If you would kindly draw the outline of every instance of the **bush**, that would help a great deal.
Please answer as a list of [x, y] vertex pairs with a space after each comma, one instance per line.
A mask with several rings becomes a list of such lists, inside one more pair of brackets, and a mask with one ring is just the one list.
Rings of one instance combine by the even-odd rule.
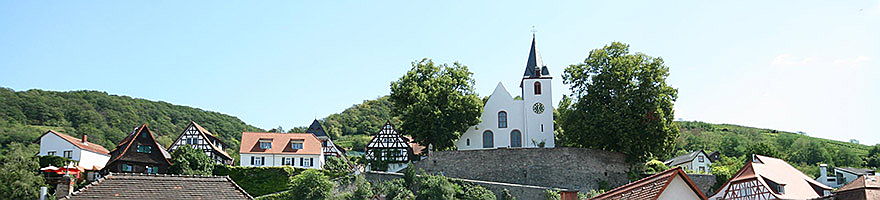
[[305, 171], [298, 175], [292, 177], [290, 183], [291, 187], [289, 192], [291, 199], [304, 200], [320, 200], [327, 199], [332, 196], [331, 192], [332, 192], [334, 185], [325, 174], [320, 171], [311, 169]]
[[384, 194], [387, 199], [398, 200], [411, 199], [415, 199], [415, 195], [408, 189], [406, 187], [403, 179], [394, 179], [394, 180], [383, 182], [379, 184], [374, 189], [375, 194]]
[[645, 169], [644, 173], [651, 174], [655, 174], [669, 169], [670, 168], [661, 161], [657, 160], [651, 160], [645, 163]]
[[355, 177], [354, 185], [355, 183], [356, 187], [356, 188], [354, 192], [346, 199], [353, 200], [368, 200], [372, 198], [373, 197], [373, 193], [371, 185], [365, 178], [363, 175], [359, 175]]
[[289, 187], [288, 183], [292, 177], [305, 170], [288, 166], [272, 167], [248, 167], [234, 166], [218, 165], [213, 169], [213, 174], [219, 176], [228, 176], [234, 180], [239, 186], [253, 196], [260, 196], [287, 190]]
[[175, 150], [172, 154], [172, 164], [169, 168], [169, 172], [173, 174], [194, 175], [212, 175], [215, 163], [214, 160], [207, 156], [203, 150], [194, 148], [189, 145], [183, 145]]
[[560, 200], [561, 198], [561, 196], [559, 192], [557, 191], [551, 190], [547, 189], [549, 190], [545, 190], [545, 199], [548, 200]]
[[505, 189], [502, 192], [502, 198], [500, 199], [505, 200], [516, 200], [516, 197], [515, 197], [511, 194], [509, 190]]
[[458, 199], [465, 200], [496, 200], [494, 193], [483, 187], [475, 185], [462, 185], [460, 193], [457, 195]]
[[324, 166], [325, 172], [332, 178], [336, 178], [344, 176], [351, 173], [353, 171], [352, 167], [351, 162], [344, 157], [326, 156], [325, 157], [326, 162]]
[[416, 199], [421, 200], [439, 200], [454, 199], [459, 190], [461, 190], [459, 186], [452, 183], [444, 176], [435, 176], [423, 175], [417, 178], [418, 182], [417, 187], [419, 188], [418, 193]]
[[57, 167], [66, 166], [68, 163], [77, 161], [63, 157], [51, 155], [46, 155], [48, 156], [39, 156], [38, 155], [40, 168], [49, 166], [53, 166]]

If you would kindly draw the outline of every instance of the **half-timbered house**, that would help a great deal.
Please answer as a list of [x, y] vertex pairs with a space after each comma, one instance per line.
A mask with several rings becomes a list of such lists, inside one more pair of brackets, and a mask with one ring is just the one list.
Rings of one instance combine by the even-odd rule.
[[[367, 144], [365, 155], [365, 159], [368, 161], [367, 170], [396, 172], [406, 167], [408, 162], [414, 157], [412, 149], [407, 138], [396, 132], [393, 126], [389, 121], [381, 128], [380, 132], [373, 136], [370, 143]], [[372, 166], [375, 164], [380, 164], [383, 166]]]
[[197, 149], [203, 150], [207, 156], [211, 158], [218, 164], [233, 165], [233, 159], [229, 154], [225, 152], [225, 149], [229, 147], [212, 133], [195, 122], [191, 121], [189, 124], [175, 141], [169, 148], [172, 153], [181, 146], [188, 145]]
[[144, 173], [149, 174], [166, 173], [168, 168], [171, 164], [170, 160], [171, 158], [170, 153], [157, 142], [154, 136], [146, 123], [138, 127], [119, 143], [114, 150], [110, 152], [111, 157], [104, 169], [106, 171], [118, 173], [126, 172], [127, 173]]
[[314, 120], [312, 124], [310, 125], [306, 131], [306, 133], [310, 133], [316, 136], [321, 142], [322, 146], [322, 150], [325, 156], [332, 156], [339, 157], [344, 156], [345, 152], [343, 149], [334, 143], [329, 136], [325, 131], [325, 130], [318, 120]]
[[814, 199], [830, 195], [832, 188], [816, 181], [806, 175], [786, 162], [780, 159], [758, 155], [753, 155], [739, 171], [729, 180], [720, 189], [710, 200], [752, 200], [775, 199]]

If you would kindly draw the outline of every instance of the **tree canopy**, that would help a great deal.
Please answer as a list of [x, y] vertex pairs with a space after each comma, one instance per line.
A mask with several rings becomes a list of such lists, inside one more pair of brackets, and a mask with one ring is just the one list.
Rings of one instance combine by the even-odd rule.
[[470, 127], [479, 123], [479, 117], [482, 111], [483, 102], [474, 91], [474, 81], [471, 73], [466, 66], [456, 62], [451, 65], [443, 64], [435, 64], [431, 59], [424, 59], [412, 63], [412, 68], [398, 80], [391, 83], [391, 90], [390, 101], [394, 108], [393, 112], [400, 118], [401, 124], [396, 127], [404, 133], [411, 135], [415, 141], [424, 146], [431, 146], [435, 149], [445, 150], [454, 148], [454, 142]]
[[194, 148], [188, 145], [184, 145], [177, 148], [172, 154], [172, 164], [169, 168], [169, 172], [173, 174], [194, 175], [212, 175], [213, 169], [215, 164], [213, 159], [212, 159], [202, 150]]
[[615, 42], [607, 46], [591, 51], [584, 62], [568, 66], [562, 75], [564, 83], [569, 84], [572, 91], [572, 103], [567, 107], [560, 106], [561, 126], [565, 130], [562, 134], [564, 145], [570, 146], [600, 149], [625, 153], [637, 161], [642, 161], [649, 157], [665, 155], [672, 149], [674, 140], [680, 131], [673, 122], [673, 104], [677, 97], [677, 90], [666, 84], [666, 79], [669, 75], [669, 70], [660, 57], [652, 57], [642, 53], [631, 53], [627, 44]]
[[44, 186], [44, 178], [37, 172], [40, 167], [36, 152], [36, 148], [29, 147], [20, 143], [14, 143], [9, 145], [7, 149], [0, 151], [0, 184], [0, 196], [10, 199], [39, 199], [39, 187]]

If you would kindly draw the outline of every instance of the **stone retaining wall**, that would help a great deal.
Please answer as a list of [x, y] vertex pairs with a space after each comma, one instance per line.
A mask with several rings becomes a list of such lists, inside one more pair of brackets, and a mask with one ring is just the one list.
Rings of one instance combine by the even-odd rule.
[[[518, 199], [530, 200], [534, 199], [536, 200], [545, 199], [545, 190], [560, 190], [554, 188], [535, 186], [515, 184], [484, 181], [464, 179], [454, 178], [449, 178], [452, 179], [481, 186], [495, 193], [496, 197], [501, 199], [503, 190], [507, 190]], [[364, 173], [364, 175], [368, 181], [374, 184], [395, 179], [404, 178], [402, 173], [368, 171]]]

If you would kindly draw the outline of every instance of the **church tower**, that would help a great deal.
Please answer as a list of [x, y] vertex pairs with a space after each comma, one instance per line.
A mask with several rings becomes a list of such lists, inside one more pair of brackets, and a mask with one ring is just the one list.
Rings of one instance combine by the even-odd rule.
[[522, 90], [523, 103], [522, 105], [524, 129], [525, 129], [523, 138], [531, 139], [528, 141], [523, 141], [525, 147], [555, 147], [555, 143], [553, 117], [552, 84], [552, 79], [547, 67], [543, 62], [536, 48], [535, 36], [533, 33], [533, 38], [524, 74], [520, 86]]

